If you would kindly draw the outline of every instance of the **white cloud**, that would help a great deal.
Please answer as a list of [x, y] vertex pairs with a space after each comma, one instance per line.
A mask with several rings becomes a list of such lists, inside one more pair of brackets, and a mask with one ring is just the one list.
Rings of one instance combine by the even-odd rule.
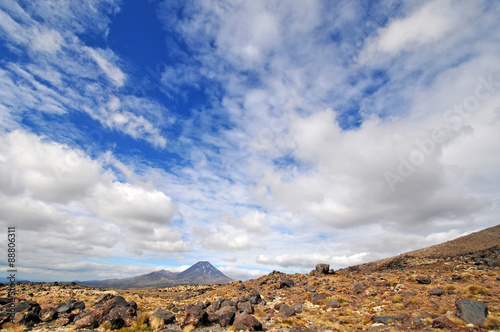
[[51, 53], [55, 53], [60, 50], [62, 45], [64, 41], [62, 37], [58, 31], [35, 27], [32, 31], [32, 48], [35, 50]]
[[126, 75], [122, 71], [115, 63], [116, 59], [112, 51], [108, 50], [99, 49], [95, 49], [88, 47], [84, 47], [84, 48], [101, 69], [108, 77], [113, 84], [117, 87], [123, 86], [126, 79]]
[[[149, 183], [118, 181], [115, 174], [110, 170], [105, 170], [110, 166], [104, 163], [106, 159], [94, 160], [87, 156], [83, 152], [59, 143], [52, 142], [32, 134], [17, 130], [0, 136], [0, 194], [2, 219], [0, 223], [4, 225], [15, 225], [20, 235], [20, 245], [28, 252], [36, 252], [41, 255], [49, 253], [52, 258], [72, 254], [76, 261], [85, 257], [108, 257], [117, 252], [119, 243], [125, 243], [129, 252], [138, 255], [145, 253], [157, 253], [162, 255], [166, 252], [178, 253], [192, 250], [183, 239], [184, 234], [181, 230], [170, 227], [176, 208], [170, 198]], [[23, 262], [24, 266], [34, 268], [38, 266], [38, 260], [34, 258]], [[108, 156], [108, 160], [113, 160], [113, 156]]]
[[194, 229], [194, 234], [201, 239], [202, 246], [210, 249], [223, 250], [247, 250], [251, 248], [262, 247], [264, 246], [261, 240], [244, 232], [234, 230], [230, 227], [220, 227], [213, 231], [199, 227]]
[[266, 214], [255, 210], [247, 213], [242, 217], [237, 219], [227, 216], [228, 222], [235, 227], [245, 229], [251, 233], [262, 234], [268, 233], [270, 230], [268, 226], [268, 221], [266, 221]]
[[222, 272], [222, 273], [231, 278], [237, 280], [245, 280], [254, 279], [264, 275], [268, 274], [269, 272], [265, 270], [260, 270], [248, 269], [226, 266], [221, 266], [217, 268]]
[[314, 268], [314, 265], [318, 263], [325, 263], [338, 266], [350, 266], [362, 263], [364, 257], [368, 253], [360, 253], [349, 256], [344, 255], [342, 256], [335, 256], [327, 254], [314, 253], [312, 254], [287, 254], [271, 255], [263, 254], [258, 256], [256, 262], [272, 266], [279, 266], [285, 268]]

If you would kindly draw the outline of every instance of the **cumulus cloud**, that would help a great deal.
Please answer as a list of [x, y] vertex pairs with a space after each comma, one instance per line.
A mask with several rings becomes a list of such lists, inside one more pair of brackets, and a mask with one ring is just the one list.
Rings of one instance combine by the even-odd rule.
[[[91, 159], [81, 151], [62, 144], [53, 142], [25, 132], [18, 130], [0, 136], [0, 193], [2, 220], [4, 226], [15, 225], [20, 234], [19, 243], [24, 252], [50, 253], [51, 258], [72, 254], [76, 260], [90, 256], [110, 256], [120, 243], [126, 243], [129, 251], [139, 255], [145, 252], [162, 254], [166, 252], [184, 252], [192, 249], [183, 240], [183, 233], [170, 227], [176, 208], [169, 197], [152, 186], [144, 183], [119, 182], [112, 170], [107, 170], [102, 160]], [[37, 268], [38, 263], [35, 258], [23, 260], [23, 265], [29, 268]]]
[[290, 254], [270, 255], [262, 254], [257, 257], [256, 262], [272, 266], [279, 266], [285, 268], [294, 267], [307, 268], [314, 267], [315, 262], [320, 263], [325, 263], [333, 265], [350, 266], [358, 264], [363, 262], [363, 259], [368, 253], [359, 253], [348, 256], [345, 255], [341, 256], [334, 256], [327, 254], [313, 253], [315, 254]]

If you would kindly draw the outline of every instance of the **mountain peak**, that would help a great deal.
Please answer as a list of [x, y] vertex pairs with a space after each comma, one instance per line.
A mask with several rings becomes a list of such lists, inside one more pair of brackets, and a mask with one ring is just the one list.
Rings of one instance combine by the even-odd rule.
[[199, 261], [184, 271], [179, 273], [176, 273], [165, 270], [154, 271], [147, 274], [135, 277], [120, 279], [112, 279], [96, 281], [81, 282], [82, 285], [87, 285], [97, 287], [130, 288], [159, 287], [166, 287], [185, 284], [193, 285], [216, 284], [225, 284], [234, 280], [226, 276], [209, 262], [207, 261]]

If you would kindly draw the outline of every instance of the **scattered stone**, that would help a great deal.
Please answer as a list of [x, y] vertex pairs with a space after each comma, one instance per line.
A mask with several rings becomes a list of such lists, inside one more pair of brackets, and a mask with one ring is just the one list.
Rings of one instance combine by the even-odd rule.
[[485, 258], [484, 261], [489, 267], [494, 268], [500, 265], [499, 261], [491, 258]]
[[417, 282], [421, 284], [430, 284], [431, 282], [431, 278], [428, 276], [417, 276], [416, 279]]
[[339, 308], [340, 306], [339, 302], [335, 299], [333, 300], [332, 300], [326, 303], [326, 306], [332, 308]]
[[286, 318], [295, 315], [295, 310], [286, 304], [281, 304], [279, 310], [280, 314]]
[[390, 316], [372, 316], [371, 319], [372, 322], [375, 323], [381, 323], [385, 325], [394, 323], [394, 318]]
[[394, 320], [395, 320], [401, 323], [408, 322], [409, 322], [411, 317], [408, 314], [404, 313], [402, 314], [400, 314], [393, 316]]
[[469, 299], [464, 299], [456, 301], [456, 308], [457, 310], [456, 315], [468, 323], [478, 325], [482, 325], [488, 314], [488, 309], [486, 304], [478, 301], [474, 301]]
[[291, 332], [305, 332], [305, 331], [297, 327], [293, 327], [288, 331]]
[[254, 316], [244, 313], [237, 315], [234, 321], [233, 325], [237, 330], [252, 331], [262, 331], [262, 325]]
[[413, 320], [413, 324], [419, 327], [421, 327], [425, 326], [425, 324], [420, 317], [415, 317]]
[[364, 282], [360, 282], [362, 283], [359, 283], [355, 285], [351, 288], [354, 293], [357, 294], [361, 293], [362, 291], [365, 287], [365, 283]]
[[430, 296], [440, 296], [444, 294], [445, 292], [444, 290], [437, 288], [433, 288], [435, 289], [429, 289], [428, 292]]
[[450, 320], [450, 319], [445, 316], [441, 316], [433, 320], [432, 325], [433, 328], [448, 329], [456, 329], [457, 327], [457, 325]]
[[308, 292], [315, 292], [315, 289], [308, 285], [305, 287], [305, 290]]
[[324, 299], [328, 297], [328, 294], [324, 294], [312, 293], [310, 294], [311, 302], [311, 303], [315, 304], [319, 302], [319, 301]]

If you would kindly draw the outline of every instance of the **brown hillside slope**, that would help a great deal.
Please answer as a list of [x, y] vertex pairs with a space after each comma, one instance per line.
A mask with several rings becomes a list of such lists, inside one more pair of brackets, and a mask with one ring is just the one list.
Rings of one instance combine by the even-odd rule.
[[489, 249], [496, 246], [500, 246], [500, 224], [462, 237], [429, 247], [412, 251], [396, 256], [380, 260], [351, 267], [350, 269], [363, 270], [374, 270], [391, 269], [431, 264], [440, 259], [444, 259], [448, 257], [454, 257]]

